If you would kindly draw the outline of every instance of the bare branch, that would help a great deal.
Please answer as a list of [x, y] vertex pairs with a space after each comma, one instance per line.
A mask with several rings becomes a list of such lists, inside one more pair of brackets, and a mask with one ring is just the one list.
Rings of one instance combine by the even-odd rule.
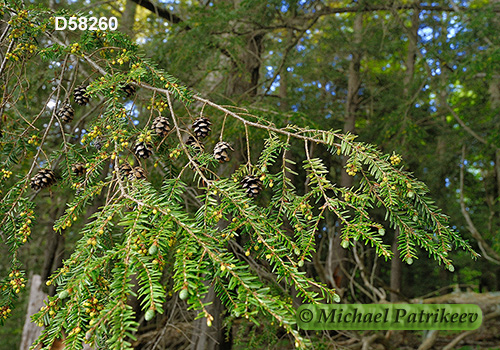
[[485, 258], [489, 261], [495, 264], [500, 265], [500, 257], [488, 244], [484, 239], [474, 224], [469, 214], [465, 205], [464, 194], [464, 173], [465, 163], [464, 165], [465, 157], [465, 144], [462, 148], [462, 155], [460, 167], [460, 204], [462, 213], [467, 223], [468, 228], [472, 235], [477, 241], [480, 249]]
[[[454, 349], [457, 344], [463, 339], [468, 336], [477, 332], [480, 328], [477, 328], [477, 329], [464, 332], [459, 335], [443, 348], [443, 350], [449, 350]], [[500, 308], [497, 308], [496, 310], [484, 316], [483, 321], [483, 325], [487, 320], [495, 318], [500, 316]]]
[[[480, 142], [484, 144], [489, 144], [485, 139], [480, 136], [473, 130], [468, 126], [465, 123], [451, 107], [448, 103], [447, 108], [458, 123], [472, 136]], [[491, 144], [492, 147], [497, 148], [495, 145]]]
[[[165, 19], [171, 23], [174, 24], [185, 22], [180, 17], [166, 9], [158, 6], [152, 2], [148, 0], [131, 0], [136, 3], [140, 6], [145, 8], [156, 14], [158, 16]], [[190, 25], [186, 25], [186, 29], [191, 29]]]
[[[317, 12], [320, 16], [333, 14], [350, 13], [368, 12], [391, 11], [396, 10], [400, 11], [405, 10], [428, 11], [449, 12], [455, 12], [459, 11], [460, 13], [474, 11], [476, 10], [468, 8], [456, 6], [441, 6], [425, 5], [421, 5], [417, 3], [411, 4], [402, 4], [396, 5], [389, 3], [386, 5], [375, 5], [363, 4], [358, 6], [337, 8], [331, 7], [327, 7]], [[500, 9], [493, 9], [492, 12], [500, 12]]]

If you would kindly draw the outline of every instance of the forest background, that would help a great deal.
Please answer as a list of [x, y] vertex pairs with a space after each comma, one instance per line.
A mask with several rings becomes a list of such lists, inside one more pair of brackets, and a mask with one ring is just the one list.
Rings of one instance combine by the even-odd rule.
[[[342, 302], [407, 301], [444, 295], [454, 291], [486, 293], [500, 290], [500, 45], [500, 0], [447, 0], [428, 2], [407, 0], [339, 1], [263, 1], [249, 0], [183, 1], [130, 0], [122, 1], [49, 1], [25, 1], [24, 8], [42, 6], [56, 11], [65, 10], [98, 17], [117, 17], [120, 31], [137, 44], [142, 55], [175, 78], [190, 91], [221, 106], [233, 105], [282, 129], [288, 124], [358, 135], [356, 141], [374, 145], [385, 154], [394, 156], [387, 161], [403, 167], [427, 186], [436, 207], [449, 216], [448, 226], [467, 240], [481, 256], [475, 261], [467, 251], [457, 250], [450, 253], [454, 268], [445, 268], [420, 248], [411, 260], [399, 257], [400, 232], [385, 221], [384, 212], [376, 208], [371, 213], [377, 222], [385, 222], [383, 242], [390, 246], [395, 256], [389, 260], [380, 258], [378, 249], [357, 240], [347, 250], [341, 245], [340, 230], [342, 224], [336, 215], [324, 213], [313, 235], [315, 250], [300, 268], [313, 279], [335, 289]], [[147, 343], [151, 338], [168, 335], [164, 348], [218, 348], [212, 341], [216, 339], [229, 348], [290, 346], [295, 342], [277, 325], [264, 322], [264, 326], [257, 326], [240, 319], [231, 321], [232, 331], [218, 327], [208, 328], [182, 305], [175, 313], [167, 307], [164, 318], [157, 316], [153, 327], [140, 320], [139, 338]], [[37, 272], [45, 283], [77, 246], [79, 233], [88, 218], [104, 204], [105, 196], [99, 196], [82, 214], [84, 218], [62, 234], [51, 228], [64, 211], [65, 204], [75, 191], [67, 186], [40, 193], [32, 197], [38, 217], [32, 236], [19, 252], [27, 278]], [[361, 186], [360, 176], [349, 172], [348, 157], [331, 155], [327, 147], [293, 144], [281, 155], [291, 166], [283, 173], [300, 193], [307, 193], [309, 184], [302, 164], [310, 152], [323, 161], [326, 178], [341, 188]], [[230, 161], [216, 171], [220, 176], [234, 173], [249, 156], [262, 151], [265, 134], [250, 133], [241, 125], [214, 113], [208, 144], [213, 148], [222, 127], [225, 139], [235, 149]], [[19, 74], [28, 86], [20, 112], [35, 115], [47, 102], [47, 93], [56, 79], [60, 65], [35, 55]], [[0, 349], [19, 348], [29, 294], [27, 289], [20, 294], [12, 313], [0, 330], [3, 340]], [[315, 344], [359, 345], [367, 342], [387, 346], [377, 333], [347, 332], [343, 334], [324, 332], [312, 336]], [[9, 83], [16, 74], [7, 38], [2, 36], [1, 51], [3, 95], [7, 96]], [[136, 121], [149, 114], [144, 89], [137, 88], [137, 96], [124, 103]], [[9, 111], [4, 99], [1, 107], [4, 138], [16, 125], [16, 113]], [[196, 215], [199, 178], [182, 196], [192, 214]], [[486, 328], [480, 338], [470, 337], [471, 343], [493, 349], [500, 339]], [[416, 349], [423, 340], [419, 334], [391, 337], [391, 342]], [[75, 80], [96, 79], [96, 69], [83, 59]], [[81, 31], [52, 33], [68, 46], [81, 39]], [[149, 182], [159, 185], [166, 174], [153, 171], [151, 161]], [[6, 32], [11, 13], [2, 11], [0, 33]], [[12, 271], [9, 261], [1, 262], [0, 273], [5, 277]], [[437, 344], [448, 344], [457, 334], [441, 334]], [[77, 114], [96, 113], [94, 107], [76, 107]], [[56, 133], [47, 144], [48, 149], [58, 150]], [[80, 139], [84, 135], [87, 121], [83, 118], [79, 121]], [[299, 299], [296, 290], [285, 288], [295, 302]], [[31, 168], [25, 165], [13, 171], [25, 174]], [[192, 114], [201, 113], [202, 104], [194, 104]], [[49, 39], [37, 42], [40, 48], [50, 46]], [[55, 296], [56, 288], [48, 285], [46, 292]], [[5, 245], [1, 256], [9, 256], [9, 246]], [[271, 196], [263, 191], [264, 202]], [[269, 190], [269, 180], [262, 180]]]

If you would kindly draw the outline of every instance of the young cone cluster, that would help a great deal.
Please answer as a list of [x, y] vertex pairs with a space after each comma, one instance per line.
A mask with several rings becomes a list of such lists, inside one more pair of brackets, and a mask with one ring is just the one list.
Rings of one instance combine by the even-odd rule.
[[56, 182], [56, 178], [54, 172], [50, 169], [41, 169], [31, 180], [31, 181], [30, 185], [33, 190], [39, 190], [48, 187], [52, 185]]
[[135, 145], [133, 150], [136, 156], [141, 158], [146, 159], [150, 157], [152, 153], [152, 146], [150, 143], [144, 142], [139, 142]]
[[191, 146], [197, 153], [202, 152], [203, 152], [205, 147], [204, 146], [202, 143], [192, 136], [189, 136], [189, 137], [186, 142], [187, 147], [188, 146]]
[[152, 123], [151, 129], [155, 131], [156, 134], [161, 137], [165, 137], [170, 131], [170, 126], [167, 118], [161, 116], [156, 118], [155, 118]]
[[262, 184], [260, 180], [256, 177], [252, 175], [247, 175], [242, 179], [241, 184], [247, 195], [247, 196], [251, 197], [255, 197], [261, 192], [262, 188]]
[[67, 102], [65, 102], [61, 106], [56, 113], [57, 117], [64, 123], [69, 123], [73, 120], [74, 116], [74, 110], [71, 105]]
[[192, 126], [194, 134], [195, 134], [196, 138], [201, 139], [205, 138], [209, 134], [211, 130], [210, 127], [211, 123], [208, 119], [204, 117], [199, 117], [201, 118], [198, 118], [194, 121]]
[[82, 163], [76, 163], [72, 165], [72, 171], [74, 175], [78, 177], [83, 176], [86, 172], [85, 165]]
[[234, 151], [234, 150], [229, 143], [222, 141], [216, 144], [214, 148], [213, 154], [216, 160], [220, 162], [221, 163], [228, 162], [230, 159], [228, 152], [229, 150]]
[[85, 105], [89, 102], [89, 98], [86, 93], [86, 90], [87, 86], [85, 85], [80, 85], [74, 89], [73, 95], [74, 99], [75, 102], [80, 105]]

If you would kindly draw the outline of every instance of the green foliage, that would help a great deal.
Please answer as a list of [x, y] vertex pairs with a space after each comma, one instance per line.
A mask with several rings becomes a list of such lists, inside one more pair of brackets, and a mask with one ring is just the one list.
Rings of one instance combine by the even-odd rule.
[[[2, 168], [2, 239], [9, 248], [10, 274], [1, 281], [0, 306], [3, 311], [12, 308], [19, 293], [25, 286], [25, 271], [17, 253], [30, 239], [31, 230], [42, 209], [34, 205], [32, 199], [45, 193], [29, 191], [30, 178], [41, 168], [53, 168], [61, 173], [54, 195], [67, 194], [65, 211], [53, 222], [53, 230], [60, 234], [75, 237], [74, 249], [46, 284], [56, 286], [56, 293], [32, 319], [44, 330], [35, 345], [47, 347], [65, 333], [66, 349], [81, 349], [84, 341], [94, 345], [105, 343], [108, 349], [131, 349], [139, 324], [136, 313], [128, 303], [130, 297], [137, 297], [146, 322], [163, 313], [169, 286], [210, 326], [213, 320], [204, 298], [212, 285], [232, 319], [247, 319], [254, 324], [244, 327], [259, 327], [261, 321], [284, 328], [302, 349], [310, 344], [295, 327], [295, 310], [283, 285], [295, 288], [297, 298], [306, 303], [340, 302], [337, 293], [307, 274], [304, 265], [316, 250], [315, 236], [328, 212], [342, 223], [342, 247], [347, 249], [358, 241], [363, 242], [386, 260], [393, 255], [384, 236], [385, 224], [400, 231], [398, 239], [400, 255], [407, 264], [411, 264], [421, 249], [452, 272], [454, 268], [449, 253], [456, 248], [462, 248], [474, 257], [478, 256], [464, 239], [448, 226], [447, 219], [428, 196], [428, 187], [405, 170], [398, 155], [383, 153], [372, 144], [356, 141], [355, 135], [279, 123], [235, 107], [223, 106], [202, 98], [150, 60], [123, 34], [115, 32], [87, 32], [65, 44], [53, 32], [53, 15], [73, 16], [69, 11], [57, 13], [33, 8], [26, 11], [10, 3], [5, 8], [12, 21], [11, 38], [23, 44], [24, 55], [13, 51], [6, 64], [5, 81], [11, 93], [2, 104], [12, 106], [6, 113], [11, 122], [4, 124], [5, 137], [1, 140]], [[190, 124], [196, 113], [208, 116], [217, 124], [232, 123], [232, 133], [244, 135], [239, 152], [244, 155], [233, 173], [218, 171], [217, 160], [208, 152], [200, 153], [185, 144]], [[58, 77], [44, 95], [43, 104], [22, 106], [28, 79], [18, 80], [25, 66], [33, 65], [33, 54], [39, 55]], [[81, 81], [89, 83], [87, 90], [93, 106], [77, 110], [80, 120], [74, 125], [63, 125], [55, 112]], [[331, 180], [325, 158], [308, 149], [313, 144], [326, 150], [329, 157], [346, 157], [346, 172], [359, 181], [352, 188], [342, 188]], [[248, 197], [239, 183], [248, 173], [258, 177], [263, 185], [263, 193], [257, 198]], [[165, 140], [150, 131], [151, 121], [159, 115], [168, 115], [173, 130]], [[154, 156], [148, 160], [133, 158], [134, 143], [144, 141], [154, 144]], [[120, 173], [120, 166], [127, 163], [147, 170], [147, 180]], [[305, 146], [305, 158], [300, 162], [285, 156], [290, 149]], [[127, 83], [142, 89], [130, 100], [121, 90]], [[297, 189], [289, 177], [305, 174], [306, 190]], [[70, 168], [76, 162], [85, 163], [86, 174], [78, 177]], [[248, 346], [259, 346], [270, 335], [265, 332], [261, 340], [257, 335], [248, 341]], [[372, 213], [378, 208], [384, 212], [387, 222], [378, 222]], [[271, 11], [263, 4], [258, 10], [265, 20]], [[230, 43], [227, 50], [236, 57], [237, 43]], [[252, 2], [244, 2], [240, 11], [250, 11]], [[200, 35], [200, 28], [186, 35]], [[207, 146], [218, 138], [210, 137]]]

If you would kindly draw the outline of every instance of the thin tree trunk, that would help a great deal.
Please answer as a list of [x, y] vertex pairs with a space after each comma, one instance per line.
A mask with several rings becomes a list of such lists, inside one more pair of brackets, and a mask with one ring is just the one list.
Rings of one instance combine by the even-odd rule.
[[[191, 350], [209, 350], [213, 349], [224, 350], [229, 350], [232, 346], [232, 341], [226, 341], [224, 335], [223, 319], [222, 315], [224, 308], [219, 298], [216, 294], [212, 285], [203, 301], [204, 303], [211, 302], [212, 304], [206, 307], [208, 311], [214, 318], [210, 328], [207, 324], [207, 319], [203, 317], [195, 321], [194, 326], [194, 333], [193, 331]], [[211, 282], [205, 282], [208, 284]]]
[[29, 348], [41, 334], [42, 328], [35, 324], [31, 322], [31, 316], [40, 310], [43, 305], [43, 301], [47, 296], [42, 290], [42, 279], [40, 275], [33, 275], [30, 282], [31, 284], [25, 323], [24, 324], [21, 341], [20, 350], [25, 350]]
[[[408, 101], [411, 93], [411, 88], [414, 78], [415, 64], [417, 53], [417, 46], [419, 22], [419, 11], [415, 10], [412, 16], [412, 25], [408, 33], [409, 38], [409, 42], [406, 63], [406, 73], [404, 78], [403, 97], [403, 101]], [[399, 229], [396, 229], [394, 235], [394, 240], [391, 249], [394, 255], [393, 259], [391, 261], [391, 270], [390, 285], [391, 291], [390, 298], [391, 302], [396, 302], [400, 300], [399, 293], [401, 291], [402, 271], [402, 261], [399, 255], [398, 244]], [[404, 117], [407, 118], [406, 112]]]
[[[227, 80], [226, 91], [226, 96], [234, 100], [256, 95], [259, 84], [262, 48], [262, 44], [264, 37], [264, 32], [248, 28], [250, 33], [246, 37], [246, 46], [243, 47], [236, 58], [238, 62], [232, 61], [232, 70]], [[191, 350], [212, 350], [231, 349], [232, 345], [232, 340], [226, 341], [225, 336], [225, 329], [223, 326], [223, 320], [224, 306], [211, 286], [203, 302], [212, 303], [207, 309], [214, 318], [211, 328], [207, 326], [206, 319], [202, 318], [196, 321], [194, 326], [195, 330], [191, 338], [192, 342]], [[235, 160], [238, 158], [238, 154], [234, 154]], [[234, 6], [238, 6], [238, 0]]]
[[131, 0], [126, 0], [125, 10], [124, 11], [122, 15], [120, 26], [120, 30], [126, 34], [133, 40], [135, 33], [133, 29], [133, 28], [135, 21], [135, 16], [136, 12], [137, 4]]
[[[353, 28], [354, 34], [352, 58], [349, 67], [348, 90], [346, 106], [346, 110], [343, 129], [344, 133], [353, 133], [355, 129], [356, 114], [359, 107], [359, 91], [361, 82], [360, 73], [360, 69], [362, 54], [361, 48], [363, 24], [363, 13], [357, 13], [354, 21]], [[333, 280], [337, 281], [337, 292], [341, 297], [348, 282], [345, 273], [345, 266], [346, 250], [340, 246], [340, 234], [336, 234], [332, 248], [328, 252], [327, 265], [329, 269], [328, 273], [334, 276]], [[343, 156], [341, 173], [340, 186], [348, 188], [353, 186], [353, 177], [347, 174], [345, 167], [347, 162], [347, 158]]]
[[[238, 59], [241, 65], [238, 65], [235, 61], [233, 64], [231, 73], [227, 80], [226, 95], [229, 97], [235, 97], [239, 98], [247, 96], [255, 96], [257, 92], [258, 84], [260, 76], [261, 57], [262, 49], [262, 43], [264, 36], [262, 32], [258, 31], [255, 31], [248, 35], [247, 36], [247, 45], [240, 53]], [[241, 67], [245, 68], [242, 71]]]
[[402, 270], [402, 261], [399, 255], [398, 244], [399, 229], [396, 229], [394, 233], [394, 240], [391, 249], [394, 255], [391, 261], [390, 284], [391, 293], [390, 294], [390, 302], [396, 302], [400, 300], [399, 294], [401, 290]]
[[[42, 269], [41, 277], [43, 282], [47, 281], [50, 275], [60, 267], [62, 266], [62, 262], [65, 246], [65, 241], [64, 232], [55, 232], [51, 229], [49, 229], [46, 238], [46, 243], [44, 257], [44, 263]], [[61, 216], [64, 210], [63, 206], [56, 205], [54, 210], [51, 213], [51, 222], [55, 222], [55, 220]], [[44, 282], [42, 288], [50, 295], [55, 295], [55, 286], [45, 287]]]

